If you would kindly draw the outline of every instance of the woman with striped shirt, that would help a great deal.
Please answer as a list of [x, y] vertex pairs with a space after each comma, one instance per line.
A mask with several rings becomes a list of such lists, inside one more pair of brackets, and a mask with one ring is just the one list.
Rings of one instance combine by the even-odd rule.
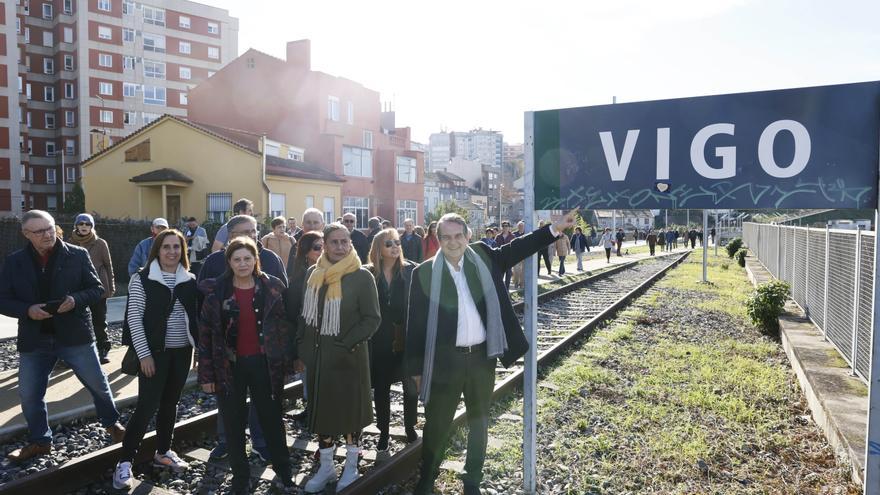
[[123, 343], [134, 347], [140, 362], [137, 405], [129, 420], [122, 446], [122, 453], [113, 478], [114, 489], [131, 488], [131, 466], [152, 417], [156, 414], [157, 448], [153, 464], [179, 472], [188, 468], [188, 464], [170, 449], [179, 399], [191, 367], [193, 350], [198, 336], [197, 307], [197, 288], [194, 274], [190, 274], [185, 238], [181, 232], [171, 229], [159, 233], [153, 242], [146, 265], [130, 278], [126, 325], [123, 331]]

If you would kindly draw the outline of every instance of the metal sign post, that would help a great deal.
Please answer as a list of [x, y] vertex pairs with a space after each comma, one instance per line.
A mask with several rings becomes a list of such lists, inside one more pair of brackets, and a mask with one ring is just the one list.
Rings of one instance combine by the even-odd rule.
[[703, 209], [703, 227], [702, 231], [703, 235], [703, 240], [702, 244], [703, 254], [702, 279], [702, 282], [707, 282], [708, 248], [707, 250], [708, 234], [708, 210]]
[[[880, 297], [880, 267], [880, 216], [880, 192], [878, 192], [878, 209], [875, 209], [874, 227], [875, 231], [874, 242], [874, 276], [872, 304], [872, 333], [870, 347], [871, 351], [870, 364], [870, 378], [868, 382], [869, 407], [866, 434], [866, 447], [864, 481], [863, 491], [865, 495], [880, 495], [880, 344], [880, 318], [877, 318], [878, 304]], [[826, 260], [828, 251], [826, 247]], [[880, 161], [877, 168], [880, 169]]]
[[[523, 412], [523, 491], [529, 495], [536, 495], [536, 469], [537, 387], [537, 281], [536, 258], [533, 254], [524, 261], [524, 301], [523, 322], [526, 337], [530, 345], [524, 359]], [[524, 151], [524, 218], [526, 232], [534, 231], [535, 202], [535, 177], [534, 134], [534, 112], [525, 112]]]
[[718, 222], [719, 216], [718, 209], [715, 212], [715, 220], [714, 224], [715, 234], [713, 237], [714, 248], [715, 250], [714, 254], [717, 258], [718, 254], [718, 246], [720, 243], [719, 238], [720, 230]]

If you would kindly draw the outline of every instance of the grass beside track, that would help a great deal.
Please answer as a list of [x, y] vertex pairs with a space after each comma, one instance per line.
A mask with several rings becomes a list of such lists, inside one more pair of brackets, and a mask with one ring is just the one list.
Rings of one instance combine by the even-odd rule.
[[[752, 289], [744, 270], [720, 252], [717, 258], [709, 252], [709, 283], [701, 283], [702, 253], [699, 249], [642, 296], [552, 368], [543, 370], [539, 380], [538, 493], [631, 493], [778, 493], [783, 494], [860, 493], [860, 489], [849, 481], [849, 467], [839, 463], [814, 422], [780, 343], [762, 335], [747, 319], [743, 303]], [[521, 394], [494, 406], [484, 484], [498, 493], [520, 493], [522, 478], [522, 423], [514, 416], [522, 414]], [[441, 493], [457, 493], [462, 487], [453, 472], [444, 472], [437, 485]], [[465, 432], [458, 431], [453, 440], [448, 459], [464, 461]]]

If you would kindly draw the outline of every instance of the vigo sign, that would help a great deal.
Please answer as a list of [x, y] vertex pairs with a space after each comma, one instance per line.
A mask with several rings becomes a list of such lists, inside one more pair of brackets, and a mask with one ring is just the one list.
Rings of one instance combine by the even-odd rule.
[[535, 202], [537, 209], [594, 208], [876, 208], [880, 150], [880, 82], [864, 83], [543, 111], [534, 113]]

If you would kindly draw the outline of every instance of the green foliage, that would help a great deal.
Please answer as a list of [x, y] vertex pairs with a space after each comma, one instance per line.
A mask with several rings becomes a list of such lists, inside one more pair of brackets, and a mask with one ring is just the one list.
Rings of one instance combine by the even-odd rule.
[[737, 262], [741, 267], [745, 267], [747, 254], [748, 254], [748, 250], [746, 249], [739, 249], [736, 253], [735, 257]]
[[755, 325], [761, 326], [766, 333], [773, 333], [778, 331], [778, 317], [782, 313], [786, 299], [790, 291], [790, 287], [788, 283], [778, 280], [775, 280], [759, 285], [746, 301], [746, 306], [747, 314]]
[[444, 215], [448, 213], [456, 213], [462, 216], [466, 220], [468, 220], [468, 211], [457, 205], [456, 201], [447, 201], [447, 202], [439, 204], [433, 212], [426, 213], [425, 220], [426, 225], [433, 221], [438, 221]]
[[76, 214], [85, 212], [85, 201], [84, 190], [82, 189], [81, 182], [77, 181], [74, 185], [71, 192], [67, 193], [63, 207], [63, 213]]
[[721, 269], [724, 270], [728, 270], [729, 266], [729, 264], [727, 263], [721, 263], [720, 266]]
[[729, 257], [733, 258], [740, 249], [742, 247], [743, 243], [742, 239], [737, 237], [729, 241], [725, 248]]

